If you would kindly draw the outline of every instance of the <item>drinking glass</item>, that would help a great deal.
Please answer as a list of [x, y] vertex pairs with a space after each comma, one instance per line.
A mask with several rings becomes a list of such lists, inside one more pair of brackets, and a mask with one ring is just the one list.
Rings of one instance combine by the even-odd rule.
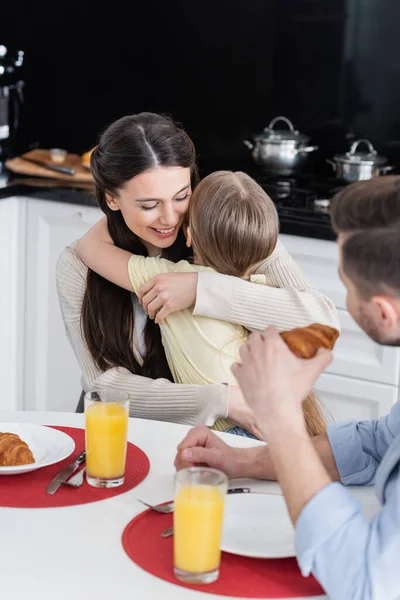
[[95, 487], [110, 488], [122, 485], [124, 481], [126, 458], [129, 409], [129, 394], [119, 391], [106, 390], [86, 393], [84, 398], [86, 423], [85, 433], [86, 443], [86, 479], [89, 484]]
[[224, 507], [228, 484], [227, 476], [219, 470], [203, 467], [184, 468], [175, 475], [174, 542], [174, 573], [178, 580], [188, 583], [212, 583], [218, 579], [221, 553], [220, 548], [223, 524]]

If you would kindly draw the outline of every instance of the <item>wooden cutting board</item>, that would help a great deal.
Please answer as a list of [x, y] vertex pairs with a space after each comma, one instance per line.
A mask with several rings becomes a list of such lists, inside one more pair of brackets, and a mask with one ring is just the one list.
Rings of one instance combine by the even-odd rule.
[[24, 155], [31, 158], [48, 162], [52, 162], [49, 150], [43, 149], [36, 149], [18, 157], [13, 158], [5, 162], [5, 166], [11, 171], [15, 173], [45, 178], [58, 179], [71, 182], [82, 182], [93, 183], [93, 178], [89, 169], [83, 165], [81, 156], [77, 154], [68, 154], [63, 163], [52, 163], [68, 167], [72, 167], [75, 171], [75, 175], [69, 175], [50, 170], [46, 168], [23, 160]]

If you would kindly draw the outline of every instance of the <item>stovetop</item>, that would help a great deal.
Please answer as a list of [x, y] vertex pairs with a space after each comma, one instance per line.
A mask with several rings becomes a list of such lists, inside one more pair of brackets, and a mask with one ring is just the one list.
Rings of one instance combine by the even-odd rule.
[[329, 214], [330, 199], [345, 186], [333, 178], [317, 177], [313, 174], [304, 173], [295, 177], [271, 177], [266, 173], [259, 170], [245, 171], [254, 178], [267, 193], [276, 205], [280, 221], [282, 233], [334, 240], [336, 236], [332, 229]]
[[[256, 164], [246, 163], [242, 165], [237, 164], [233, 165], [224, 165], [224, 167], [233, 170], [242, 170], [255, 179], [267, 193], [276, 205], [280, 221], [280, 227], [281, 233], [330, 240], [335, 240], [336, 236], [332, 229], [329, 214], [329, 207], [330, 201], [334, 194], [344, 187], [345, 183], [341, 183], [333, 177], [323, 173], [319, 175], [304, 172], [294, 177], [273, 177]], [[214, 167], [202, 172], [202, 176], [218, 169]]]

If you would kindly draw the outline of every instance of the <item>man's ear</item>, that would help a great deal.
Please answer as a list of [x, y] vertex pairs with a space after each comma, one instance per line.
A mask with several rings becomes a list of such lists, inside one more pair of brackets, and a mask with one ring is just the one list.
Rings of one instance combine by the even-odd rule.
[[106, 202], [108, 206], [111, 210], [116, 211], [120, 210], [119, 203], [117, 199], [112, 196], [108, 194], [106, 194]]
[[389, 296], [380, 296], [372, 296], [371, 301], [375, 308], [375, 314], [379, 323], [379, 327], [387, 333], [392, 333], [398, 327], [399, 319], [399, 304], [397, 300]]

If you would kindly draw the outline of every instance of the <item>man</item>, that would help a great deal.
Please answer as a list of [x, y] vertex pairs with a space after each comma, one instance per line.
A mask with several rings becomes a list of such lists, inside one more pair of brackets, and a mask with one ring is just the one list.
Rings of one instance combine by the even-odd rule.
[[[273, 327], [262, 334], [252, 334], [241, 352], [242, 363], [231, 367], [258, 421], [260, 430], [268, 445], [247, 450], [231, 448], [204, 427], [193, 429], [179, 446], [175, 464], [178, 469], [195, 463], [205, 463], [225, 471], [229, 477], [252, 477], [279, 480], [295, 529], [297, 558], [303, 575], [314, 574], [332, 600], [391, 600], [400, 597], [400, 402], [396, 403], [387, 417], [375, 421], [349, 422], [328, 426], [327, 434], [311, 440], [306, 432], [301, 405], [318, 377], [331, 360], [331, 352], [321, 349], [314, 359], [304, 361], [294, 356]], [[336, 195], [331, 204], [331, 220], [338, 237], [340, 253], [339, 273], [347, 290], [347, 307], [350, 314], [371, 338], [380, 344], [400, 346], [400, 177], [389, 176], [351, 185]], [[374, 483], [382, 508], [370, 523], [362, 515], [360, 505], [338, 481], [346, 485]]]

